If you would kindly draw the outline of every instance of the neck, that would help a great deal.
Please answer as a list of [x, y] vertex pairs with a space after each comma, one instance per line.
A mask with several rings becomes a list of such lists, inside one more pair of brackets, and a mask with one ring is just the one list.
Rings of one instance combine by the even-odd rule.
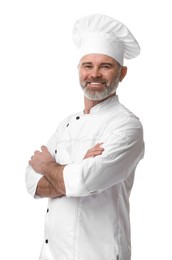
[[112, 94], [106, 98], [102, 100], [91, 100], [87, 99], [84, 95], [84, 103], [85, 107], [84, 110], [84, 114], [89, 114], [91, 109], [98, 104], [110, 98], [111, 98], [111, 97], [116, 95], [116, 93], [115, 93], [113, 94]]

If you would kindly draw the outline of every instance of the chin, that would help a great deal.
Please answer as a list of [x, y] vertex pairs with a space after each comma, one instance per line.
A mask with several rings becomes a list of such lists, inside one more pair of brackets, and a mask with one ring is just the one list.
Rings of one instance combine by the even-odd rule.
[[87, 99], [95, 101], [101, 101], [106, 99], [116, 93], [116, 88], [114, 89], [112, 91], [112, 89], [108, 91], [108, 89], [105, 90], [107, 91], [102, 91], [100, 92], [96, 91], [92, 92], [85, 90], [84, 89], [84, 94]]
[[117, 84], [112, 87], [113, 86], [106, 86], [106, 88], [100, 91], [96, 90], [98, 91], [91, 91], [91, 90], [81, 86], [83, 91], [84, 91], [84, 94], [87, 99], [95, 101], [101, 101], [106, 99], [116, 93], [116, 91], [118, 84]]
[[96, 101], [100, 101], [108, 97], [109, 96], [107, 93], [107, 95], [100, 93], [97, 92], [91, 93], [84, 92], [85, 97], [90, 100]]

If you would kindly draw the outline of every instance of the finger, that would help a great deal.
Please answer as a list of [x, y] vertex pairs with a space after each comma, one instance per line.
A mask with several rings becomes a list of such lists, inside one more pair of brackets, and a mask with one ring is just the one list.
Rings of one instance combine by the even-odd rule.
[[42, 144], [41, 149], [43, 152], [47, 152], [48, 150], [48, 149], [44, 144], [43, 146]]
[[98, 151], [103, 151], [105, 149], [102, 147], [97, 147], [96, 146], [95, 151], [100, 150]]
[[36, 155], [40, 153], [40, 151], [36, 150], [35, 152], [34, 150], [34, 155]]
[[100, 147], [103, 143], [99, 143], [94, 146], [92, 148]]
[[103, 147], [97, 147], [91, 150], [90, 151], [90, 152], [94, 152], [101, 151], [101, 152], [105, 150], [104, 149]]
[[102, 142], [98, 143], [96, 144], [98, 145], [102, 145], [104, 143]]
[[102, 154], [103, 151], [97, 150], [98, 151], [93, 151], [89, 152], [86, 156], [87, 158], [92, 157], [94, 157]]
[[98, 151], [94, 151], [93, 154], [94, 156], [101, 155], [103, 151], [97, 150]]
[[90, 149], [86, 152], [88, 153], [85, 155], [89, 157], [94, 155], [94, 154], [98, 155], [96, 154], [101, 154], [104, 150], [105, 149], [101, 147], [98, 147]]

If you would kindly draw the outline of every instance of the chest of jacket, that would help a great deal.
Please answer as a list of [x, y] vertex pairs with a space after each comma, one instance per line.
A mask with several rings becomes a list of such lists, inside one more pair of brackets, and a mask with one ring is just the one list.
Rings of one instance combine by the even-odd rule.
[[55, 157], [57, 162], [61, 164], [70, 164], [76, 162], [80, 162], [84, 157], [87, 151], [97, 143], [105, 142], [108, 137], [112, 131], [121, 129], [122, 130], [125, 120], [121, 119], [118, 115], [112, 115], [110, 111], [109, 113], [97, 115], [76, 115], [70, 118], [60, 129], [55, 148], [56, 152]]

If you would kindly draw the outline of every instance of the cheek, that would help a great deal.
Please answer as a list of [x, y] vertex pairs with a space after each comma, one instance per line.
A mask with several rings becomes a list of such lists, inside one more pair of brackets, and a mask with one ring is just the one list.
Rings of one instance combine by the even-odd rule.
[[109, 76], [107, 77], [105, 77], [108, 83], [109, 81], [110, 85], [112, 83], [115, 81], [115, 77]]
[[109, 81], [114, 81], [116, 79], [117, 75], [113, 72], [112, 71], [110, 72], [111, 71], [105, 73], [104, 71], [103, 76], [103, 78], [105, 78]]
[[79, 77], [80, 81], [85, 81], [83, 80], [87, 79], [88, 75], [88, 73], [81, 71], [80, 70]]
[[118, 82], [119, 82], [120, 78], [120, 76], [118, 75], [114, 76], [116, 77], [113, 76], [109, 79], [111, 83], [112, 81], [114, 83], [115, 81], [115, 83]]

